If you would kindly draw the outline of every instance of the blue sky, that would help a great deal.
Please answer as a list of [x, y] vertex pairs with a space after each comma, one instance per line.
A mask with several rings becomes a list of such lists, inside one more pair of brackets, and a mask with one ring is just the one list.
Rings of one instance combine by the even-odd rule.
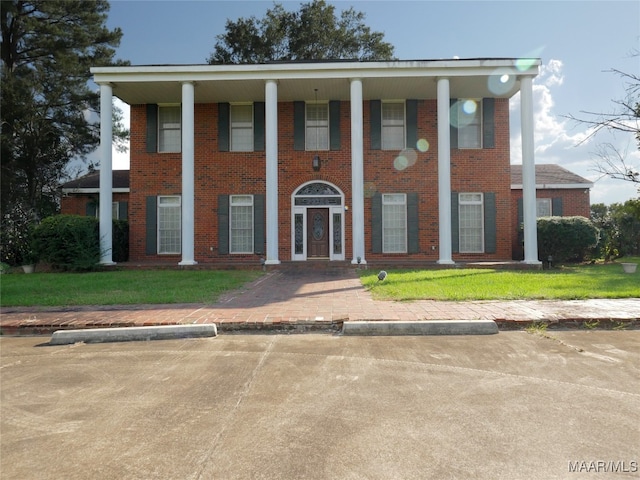
[[[419, 59], [534, 56], [542, 58], [542, 71], [534, 82], [536, 163], [557, 163], [596, 183], [590, 194], [592, 203], [623, 202], [638, 195], [632, 183], [603, 179], [594, 169], [598, 144], [611, 141], [621, 150], [628, 152], [628, 161], [640, 167], [640, 155], [631, 135], [600, 135], [576, 147], [586, 135], [586, 128], [562, 117], [569, 114], [580, 116], [581, 111], [610, 112], [616, 107], [611, 100], [625, 97], [625, 84], [621, 78], [607, 71], [613, 68], [637, 75], [640, 71], [640, 56], [632, 57], [630, 52], [640, 50], [640, 1], [407, 1], [369, 0], [365, 1], [330, 1], [339, 12], [352, 6], [366, 15], [365, 22], [372, 30], [384, 32], [386, 41], [395, 46], [395, 56], [400, 59]], [[217, 35], [223, 33], [226, 20], [252, 16], [261, 17], [274, 3], [270, 1], [211, 1], [112, 0], [107, 24], [111, 28], [120, 27], [124, 34], [116, 56], [137, 65], [158, 64], [204, 64], [214, 48]], [[520, 163], [519, 119], [519, 100], [517, 96], [512, 100], [512, 163]], [[128, 155], [115, 154], [113, 168], [128, 168]], [[298, 10], [301, 2], [281, 1], [285, 9]]]

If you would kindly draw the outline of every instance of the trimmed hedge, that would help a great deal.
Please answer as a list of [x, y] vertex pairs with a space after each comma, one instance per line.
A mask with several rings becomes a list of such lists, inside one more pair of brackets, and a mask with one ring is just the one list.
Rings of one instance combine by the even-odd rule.
[[599, 242], [599, 231], [589, 219], [579, 216], [570, 217], [542, 217], [537, 219], [537, 231], [539, 260], [546, 262], [551, 255], [553, 262], [583, 261], [588, 252]]

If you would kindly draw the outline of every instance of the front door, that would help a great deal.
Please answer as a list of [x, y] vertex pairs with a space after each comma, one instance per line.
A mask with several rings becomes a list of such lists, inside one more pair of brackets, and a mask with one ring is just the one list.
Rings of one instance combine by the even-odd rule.
[[329, 208], [309, 208], [307, 211], [307, 258], [329, 258]]

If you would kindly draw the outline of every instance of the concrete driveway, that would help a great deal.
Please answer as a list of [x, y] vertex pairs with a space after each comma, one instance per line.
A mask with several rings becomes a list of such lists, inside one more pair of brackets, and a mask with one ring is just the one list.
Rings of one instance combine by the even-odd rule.
[[552, 331], [548, 338], [519, 331], [479, 337], [346, 337], [328, 334], [282, 335], [225, 335], [210, 339], [172, 340], [152, 342], [42, 346], [43, 338], [1, 338], [0, 475], [4, 479], [445, 479], [449, 478], [510, 479], [638, 478], [640, 471], [640, 331]]

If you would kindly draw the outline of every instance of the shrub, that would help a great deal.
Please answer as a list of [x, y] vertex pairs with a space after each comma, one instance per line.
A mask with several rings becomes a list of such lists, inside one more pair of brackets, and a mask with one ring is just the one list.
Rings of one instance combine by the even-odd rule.
[[583, 260], [587, 252], [597, 244], [599, 239], [599, 231], [588, 218], [578, 216], [571, 217], [543, 217], [538, 219], [537, 223], [538, 245], [539, 259], [545, 263], [550, 255], [554, 262], [579, 261]]
[[89, 271], [95, 269], [100, 259], [99, 222], [95, 217], [72, 215], [56, 215], [45, 219], [33, 231], [33, 248], [40, 260], [50, 264], [53, 268], [66, 271]]

